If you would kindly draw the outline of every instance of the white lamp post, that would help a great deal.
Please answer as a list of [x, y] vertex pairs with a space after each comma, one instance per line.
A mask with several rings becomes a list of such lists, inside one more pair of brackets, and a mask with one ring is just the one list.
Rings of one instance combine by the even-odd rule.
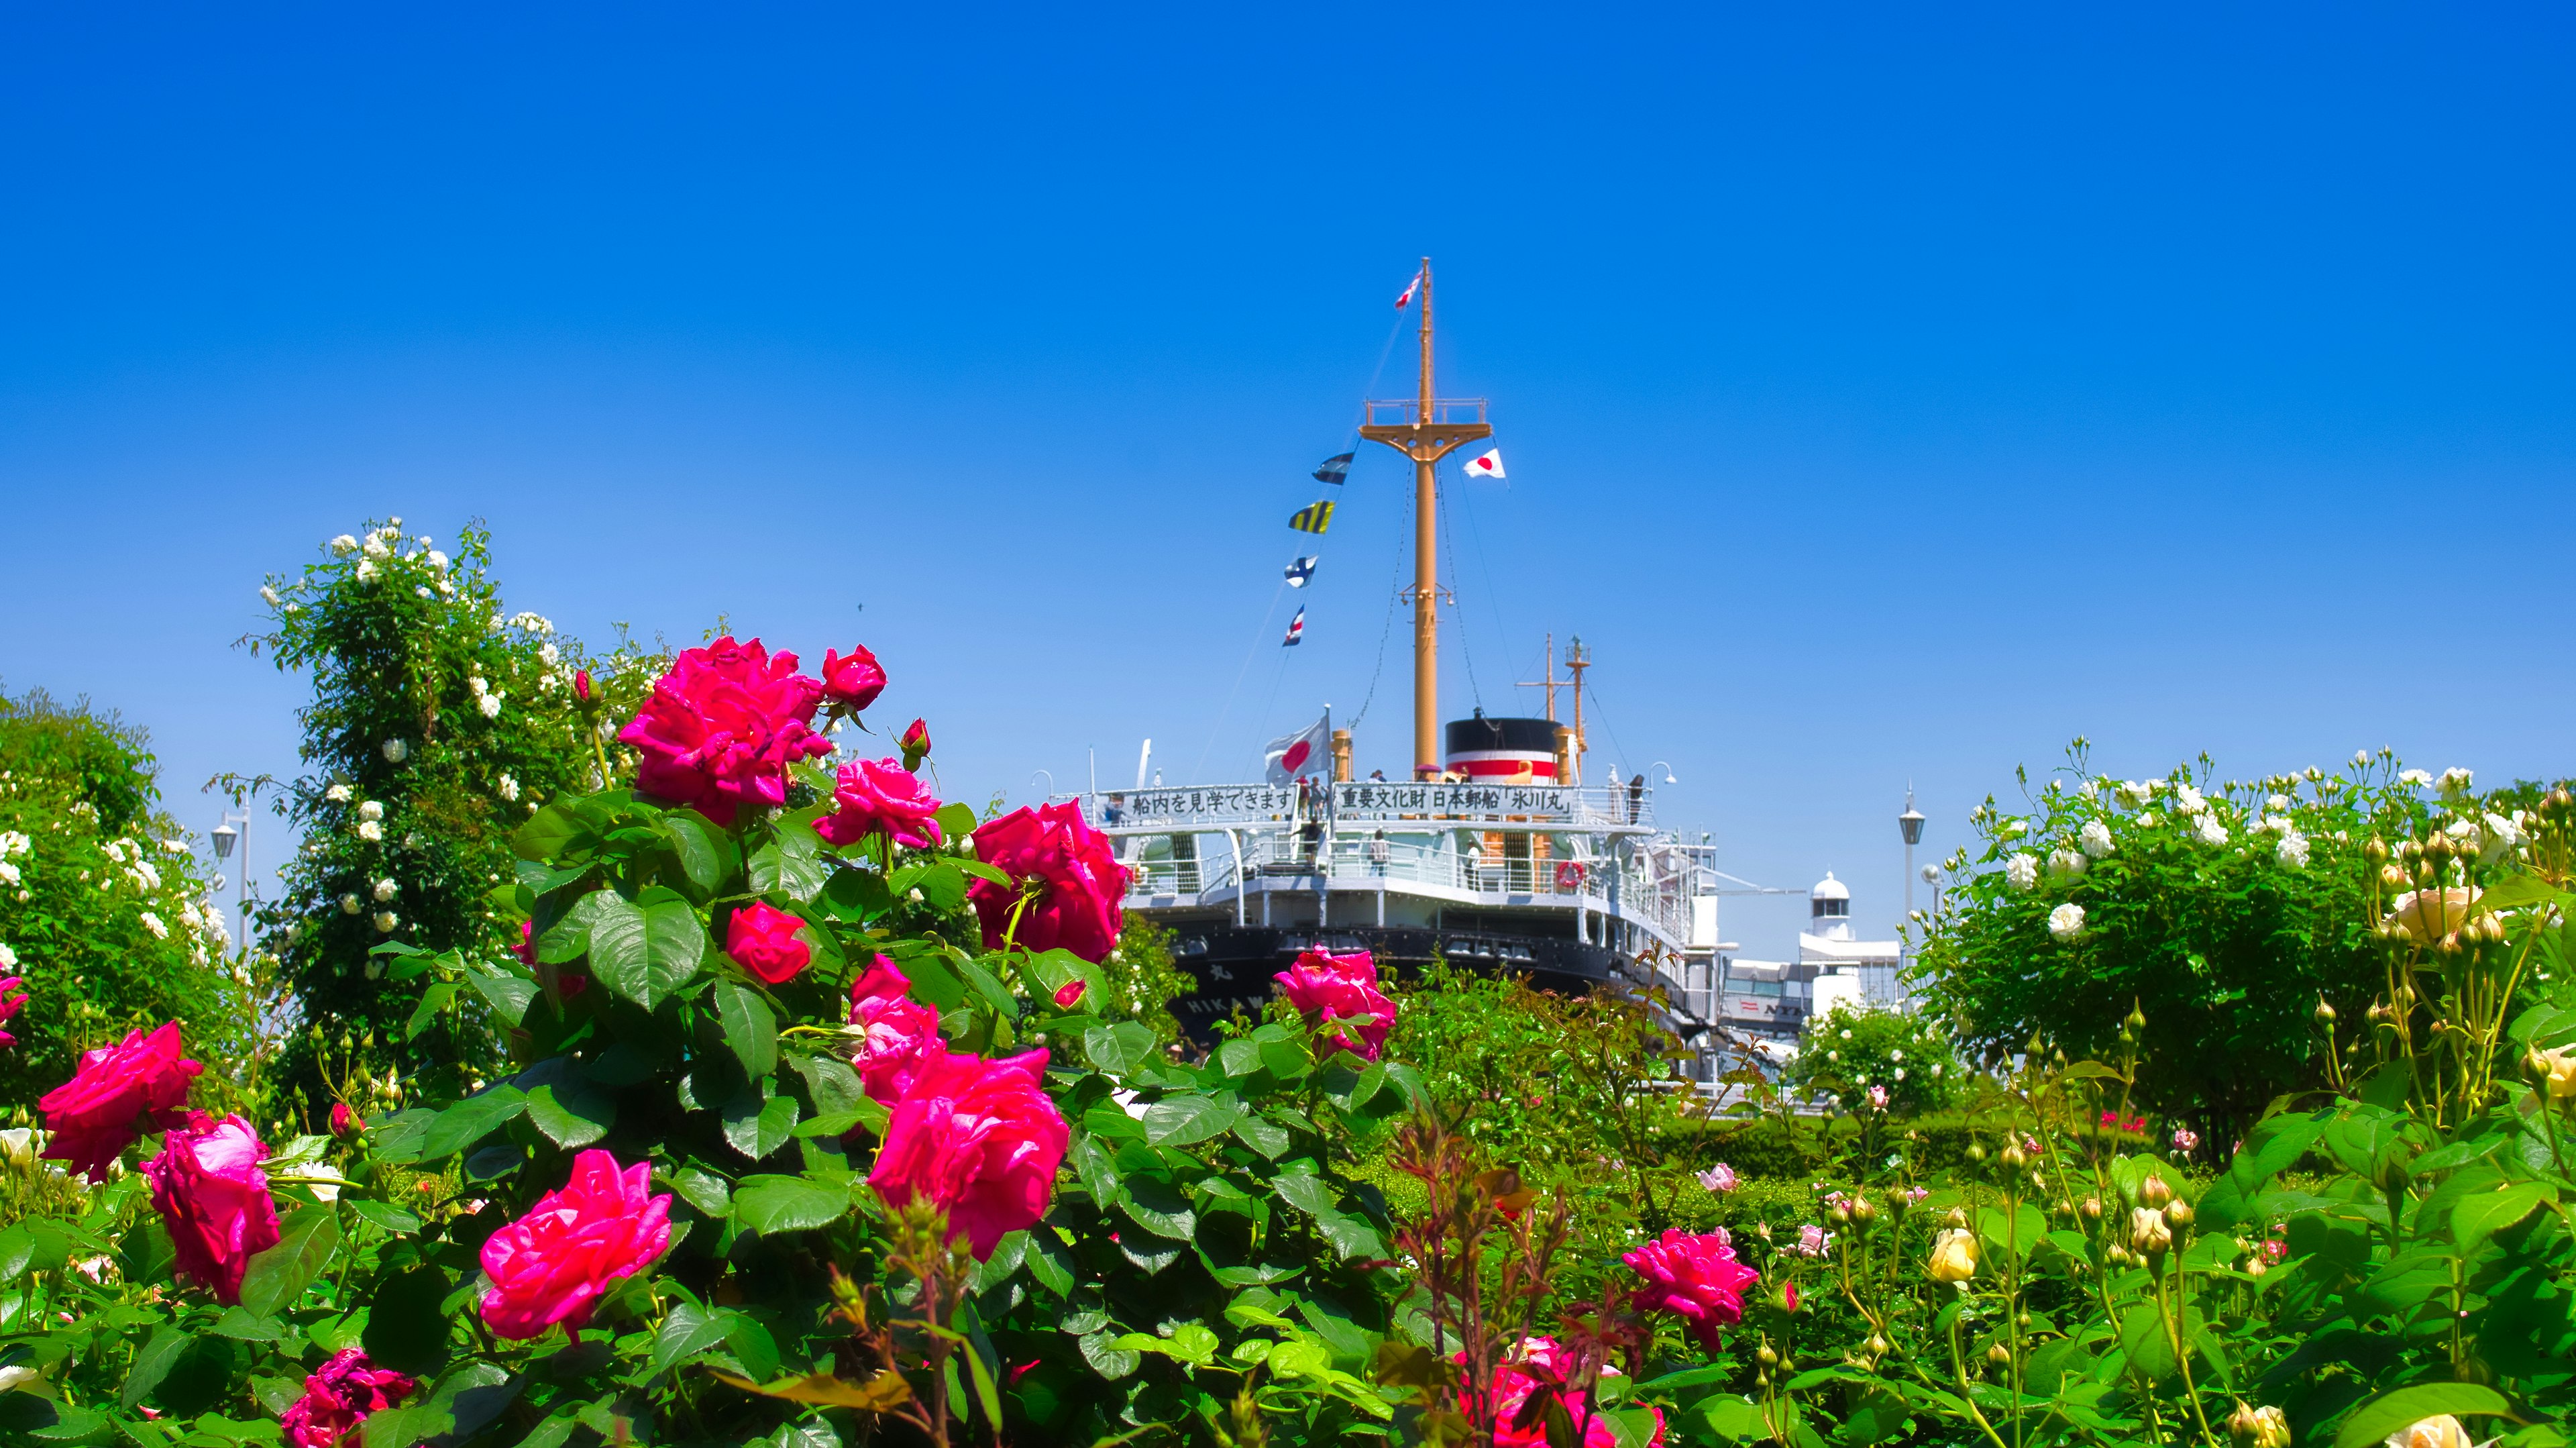
[[250, 817], [247, 811], [238, 816], [239, 827], [234, 826], [236, 817], [228, 812], [211, 834], [217, 862], [223, 864], [229, 860], [237, 843], [243, 845], [239, 895], [240, 943], [246, 952], [249, 943], [248, 907], [247, 903], [250, 867], [246, 838]]
[[1913, 791], [1909, 783], [1905, 811], [1897, 818], [1905, 848], [1906, 885], [1905, 890], [1905, 922], [1910, 931], [1913, 921], [1914, 848], [1920, 841], [1926, 817], [1915, 808]]

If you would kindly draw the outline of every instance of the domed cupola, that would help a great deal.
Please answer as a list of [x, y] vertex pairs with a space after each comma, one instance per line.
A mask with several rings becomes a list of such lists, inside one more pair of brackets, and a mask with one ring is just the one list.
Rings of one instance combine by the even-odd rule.
[[1810, 891], [1811, 913], [1810, 933], [1822, 939], [1847, 940], [1855, 939], [1850, 919], [1850, 891], [1829, 871], [1823, 880], [1814, 885]]

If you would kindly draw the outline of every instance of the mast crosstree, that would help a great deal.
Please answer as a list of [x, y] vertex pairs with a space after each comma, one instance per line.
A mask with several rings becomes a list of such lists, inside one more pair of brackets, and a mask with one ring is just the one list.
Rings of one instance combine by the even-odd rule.
[[1460, 445], [1492, 435], [1484, 399], [1439, 399], [1435, 392], [1433, 354], [1433, 294], [1430, 258], [1424, 257], [1420, 270], [1419, 387], [1416, 400], [1367, 401], [1360, 437], [1392, 447], [1414, 462], [1416, 489], [1416, 582], [1404, 594], [1414, 607], [1415, 689], [1414, 712], [1414, 777], [1435, 780], [1442, 774], [1437, 701], [1437, 607], [1439, 600], [1436, 539], [1436, 463]]

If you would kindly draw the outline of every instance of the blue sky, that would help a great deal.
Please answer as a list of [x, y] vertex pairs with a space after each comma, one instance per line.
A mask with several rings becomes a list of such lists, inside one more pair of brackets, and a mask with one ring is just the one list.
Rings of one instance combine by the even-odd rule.
[[[258, 621], [257, 581], [374, 514], [447, 538], [469, 517], [493, 524], [509, 600], [596, 637], [614, 620], [690, 640], [716, 615], [800, 651], [866, 639], [895, 671], [885, 711], [930, 716], [959, 794], [1128, 772], [1146, 735], [1170, 779], [1244, 774], [1264, 736], [1369, 697], [1361, 764], [1401, 769], [1408, 690], [1401, 620], [1369, 694], [1403, 515], [1399, 464], [1363, 455], [1308, 604], [1308, 643], [1282, 661], [1269, 604], [1315, 460], [1341, 448], [1415, 256], [1438, 258], [1445, 391], [1491, 397], [1510, 484], [1459, 484], [1446, 712], [1525, 707], [1543, 632], [1583, 634], [1600, 665], [1596, 764], [1671, 764], [1664, 818], [1714, 835], [1736, 874], [1800, 886], [1830, 867], [1855, 884], [1862, 921], [1893, 922], [1900, 872], [1892, 820], [1912, 779], [1940, 851], [1964, 840], [1967, 809], [2082, 731], [2114, 773], [2159, 771], [2206, 748], [2230, 774], [2330, 763], [2378, 744], [2494, 778], [2568, 771], [2571, 488], [2570, 24], [2561, 10], [2322, 5], [2073, 13], [2065, 7], [1541, 8], [666, 8], [16, 7], [0, 49], [0, 682], [93, 698], [152, 728], [183, 814], [214, 816], [193, 785], [217, 769], [290, 770], [297, 686], [227, 646]], [[1748, 902], [1727, 931], [1754, 953], [1788, 948], [1792, 912]]]

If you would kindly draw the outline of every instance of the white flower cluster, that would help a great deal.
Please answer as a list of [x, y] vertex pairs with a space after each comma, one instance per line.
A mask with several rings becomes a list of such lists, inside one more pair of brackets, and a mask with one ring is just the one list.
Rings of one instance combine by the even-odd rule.
[[539, 614], [524, 611], [512, 617], [509, 624], [533, 636], [544, 636], [552, 634], [555, 630], [551, 622]]
[[381, 746], [382, 756], [390, 763], [402, 763], [407, 759], [409, 751], [407, 741], [398, 737], [386, 739]]
[[2195, 829], [2202, 842], [2212, 847], [2222, 847], [2229, 843], [2231, 837], [2228, 831], [2215, 815], [2205, 812], [2198, 815], [2195, 822]]
[[2201, 791], [2188, 783], [2177, 787], [2175, 791], [2176, 802], [2175, 807], [2185, 815], [2200, 815], [2208, 810], [2208, 803]]
[[476, 706], [486, 720], [498, 718], [506, 691], [492, 689], [480, 673], [469, 675], [468, 686], [475, 699]]
[[327, 801], [333, 803], [348, 803], [353, 797], [353, 791], [347, 782], [335, 781], [325, 789], [324, 796]]
[[514, 803], [518, 802], [521, 792], [520, 785], [513, 775], [504, 772], [498, 778], [496, 786], [498, 794], [505, 802]]
[[2062, 847], [2051, 852], [2047, 862], [2051, 877], [2063, 881], [2079, 880], [2084, 874], [2088, 865], [2087, 856], [2079, 850]]
[[2046, 922], [2052, 937], [2062, 942], [2075, 940], [2083, 935], [2085, 930], [2085, 912], [2082, 906], [2070, 902], [2060, 904], [2051, 911]]
[[2470, 790], [2473, 780], [2473, 772], [2467, 768], [2453, 767], [2445, 770], [2436, 782], [2439, 792], [2446, 798], [2457, 799], [2465, 796]]
[[2087, 856], [2095, 860], [2108, 858], [2114, 851], [2114, 840], [2107, 822], [2098, 818], [2086, 822], [2079, 834], [2079, 845]]
[[2117, 787], [2116, 792], [2120, 799], [2134, 807], [2142, 807], [2152, 800], [2162, 781], [2125, 781]]
[[[23, 872], [13, 860], [29, 856], [32, 851], [32, 840], [22, 831], [0, 831], [0, 882], [12, 886], [21, 885]], [[28, 892], [21, 889], [19, 899], [26, 900]]]
[[2027, 853], [2016, 853], [2007, 860], [2005, 870], [2007, 882], [2014, 890], [2027, 891], [2036, 886], [2038, 879], [2038, 862], [2035, 857]]

